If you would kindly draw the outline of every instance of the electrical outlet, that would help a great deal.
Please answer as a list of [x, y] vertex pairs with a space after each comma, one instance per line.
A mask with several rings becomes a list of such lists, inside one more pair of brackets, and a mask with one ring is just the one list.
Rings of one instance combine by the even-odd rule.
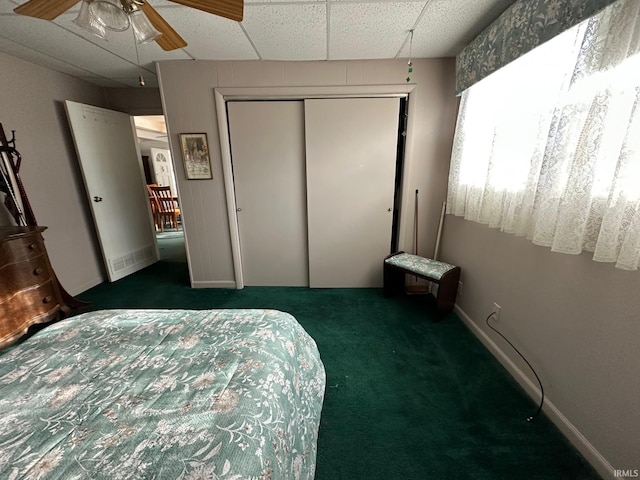
[[458, 288], [457, 295], [458, 297], [462, 297], [463, 291], [463, 284], [460, 280], [458, 283]]
[[495, 313], [494, 318], [497, 322], [500, 318], [501, 306], [496, 303], [493, 303], [493, 312]]

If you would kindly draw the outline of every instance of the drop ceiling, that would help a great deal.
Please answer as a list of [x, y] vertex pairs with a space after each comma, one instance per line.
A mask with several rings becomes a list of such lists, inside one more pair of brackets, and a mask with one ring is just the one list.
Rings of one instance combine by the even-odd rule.
[[134, 119], [139, 147], [142, 155], [149, 155], [150, 148], [154, 148], [169, 149], [164, 115], [153, 115], [151, 116], [135, 116]]
[[154, 62], [169, 60], [333, 60], [409, 58], [410, 30], [414, 30], [411, 55], [415, 58], [453, 57], [481, 31], [503, 12], [515, 0], [408, 0], [402, 1], [374, 0], [263, 1], [245, 0], [244, 18], [242, 22], [231, 21], [165, 0], [148, 0], [187, 42], [189, 46], [167, 53], [154, 43], [139, 46], [137, 55], [131, 30], [120, 33], [111, 32], [107, 41], [98, 38], [76, 26], [73, 22], [79, 10], [79, 5], [51, 22], [14, 14], [12, 9], [26, 1], [3, 0], [0, 4], [0, 51], [104, 87], [138, 87], [139, 64], [148, 86], [158, 86]]

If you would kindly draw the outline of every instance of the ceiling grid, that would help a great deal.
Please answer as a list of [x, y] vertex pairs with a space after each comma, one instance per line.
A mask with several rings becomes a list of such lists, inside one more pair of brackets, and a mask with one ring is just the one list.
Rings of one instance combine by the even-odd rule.
[[[243, 22], [237, 22], [174, 3], [169, 0], [148, 0], [151, 5], [188, 42], [185, 48], [165, 52], [155, 42], [139, 46], [140, 63], [148, 86], [157, 86], [155, 62], [169, 60], [349, 60], [399, 58], [408, 57], [410, 32], [414, 28], [413, 58], [453, 57], [515, 0], [297, 0], [259, 1], [245, 0]], [[79, 3], [52, 21], [47, 21], [15, 14], [12, 10], [27, 0], [6, 0], [0, 3], [0, 51], [88, 81], [101, 86], [138, 86], [138, 66], [131, 32], [109, 32], [109, 39], [105, 41], [80, 28], [73, 22], [79, 10]]]

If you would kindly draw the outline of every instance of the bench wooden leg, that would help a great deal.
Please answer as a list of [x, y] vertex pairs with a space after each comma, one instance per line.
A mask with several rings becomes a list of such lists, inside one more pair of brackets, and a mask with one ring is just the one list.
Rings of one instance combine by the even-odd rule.
[[445, 273], [440, 280], [438, 287], [438, 292], [436, 298], [436, 308], [439, 317], [443, 317], [452, 310], [455, 304], [461, 271], [460, 267], [455, 267], [455, 268]]
[[388, 298], [401, 291], [404, 287], [404, 280], [405, 274], [404, 272], [392, 267], [385, 263], [383, 269], [383, 293], [384, 297]]

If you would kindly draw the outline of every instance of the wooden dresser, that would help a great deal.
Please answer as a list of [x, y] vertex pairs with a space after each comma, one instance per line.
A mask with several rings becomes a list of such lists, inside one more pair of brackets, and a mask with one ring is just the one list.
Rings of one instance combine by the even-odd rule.
[[50, 264], [41, 233], [46, 227], [31, 226], [25, 227], [0, 227], [0, 349], [21, 337], [32, 324], [48, 322], [68, 313], [70, 309], [64, 302], [58, 282]]

